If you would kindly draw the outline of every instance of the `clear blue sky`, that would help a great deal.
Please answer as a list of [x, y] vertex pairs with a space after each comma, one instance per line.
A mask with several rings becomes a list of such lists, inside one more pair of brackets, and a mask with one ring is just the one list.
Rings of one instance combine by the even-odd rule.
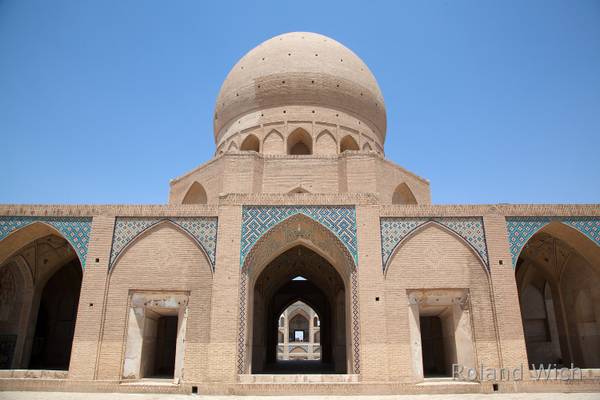
[[237, 60], [260, 42], [285, 31], [313, 31], [328, 35], [354, 50], [370, 67], [382, 88], [388, 111], [386, 157], [431, 181], [433, 203], [600, 203], [600, 2], [595, 0], [535, 1], [316, 1], [233, 2], [225, 1], [48, 1], [0, 0], [0, 144], [3, 151], [0, 172], [0, 203], [166, 203], [170, 180], [208, 160], [214, 153], [212, 126], [213, 106], [223, 79]]

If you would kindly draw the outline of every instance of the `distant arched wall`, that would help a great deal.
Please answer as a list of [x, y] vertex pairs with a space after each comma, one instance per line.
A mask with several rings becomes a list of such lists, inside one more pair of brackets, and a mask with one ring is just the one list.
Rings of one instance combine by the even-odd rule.
[[282, 135], [277, 130], [273, 129], [268, 133], [263, 141], [263, 154], [285, 154], [284, 147], [284, 140]]
[[359, 147], [357, 141], [351, 136], [353, 135], [345, 135], [340, 142], [340, 153], [342, 153], [346, 151], [358, 151]]
[[317, 136], [315, 148], [315, 154], [325, 154], [323, 155], [337, 154], [337, 143], [334, 137], [328, 130], [325, 130]]
[[260, 142], [258, 138], [254, 135], [253, 134], [249, 134], [244, 140], [241, 145], [240, 150], [243, 151], [252, 151], [259, 152], [260, 150]]
[[115, 357], [116, 354], [124, 355], [128, 312], [131, 293], [151, 293], [159, 290], [162, 297], [189, 295], [187, 325], [185, 337], [185, 349], [184, 368], [187, 380], [196, 381], [202, 380], [208, 363], [207, 357], [210, 338], [210, 320], [212, 289], [212, 268], [206, 255], [197, 244], [192, 236], [170, 221], [164, 221], [143, 232], [128, 246], [116, 261], [110, 272], [102, 332], [98, 379], [121, 380], [121, 372], [124, 361], [123, 357]]
[[417, 201], [413, 193], [406, 183], [404, 182], [396, 187], [392, 196], [392, 204], [417, 204]]
[[473, 326], [473, 335], [471, 339], [475, 346], [476, 364], [492, 365], [499, 362], [499, 354], [496, 342], [496, 327], [493, 319], [487, 316], [493, 315], [488, 273], [481, 260], [466, 241], [443, 226], [433, 223], [422, 226], [403, 242], [389, 261], [388, 268], [385, 275], [385, 325], [388, 343], [387, 352], [390, 356], [388, 360], [393, 379], [415, 379], [414, 366], [421, 363], [421, 359], [412, 359], [416, 356], [406, 344], [407, 339], [406, 334], [411, 328], [411, 323], [407, 309], [409, 291], [432, 291], [455, 290], [467, 291], [469, 302], [463, 306], [468, 310]]
[[292, 155], [308, 155], [313, 154], [313, 147], [312, 138], [309, 133], [305, 130], [301, 128], [297, 128], [288, 136], [287, 141], [287, 154]]
[[195, 180], [192, 184], [186, 193], [182, 201], [182, 204], [207, 204], [207, 195], [205, 190], [203, 186]]

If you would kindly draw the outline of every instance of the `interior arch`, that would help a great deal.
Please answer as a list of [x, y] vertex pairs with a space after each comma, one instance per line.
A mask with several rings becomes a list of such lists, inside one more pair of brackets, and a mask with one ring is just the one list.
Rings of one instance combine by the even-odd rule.
[[36, 222], [14, 232], [0, 242], [0, 334], [8, 340], [0, 349], [0, 369], [45, 369], [68, 370], [73, 339], [83, 272], [81, 263], [76, 252], [69, 242], [55, 229], [44, 223]]
[[198, 182], [194, 181], [186, 193], [182, 201], [182, 204], [207, 204], [207, 195], [205, 190], [203, 186]]
[[353, 135], [345, 135], [340, 142], [340, 153], [342, 153], [346, 151], [358, 151], [359, 147], [357, 141], [351, 136]]
[[253, 134], [249, 134], [244, 140], [241, 145], [240, 150], [243, 151], [252, 151], [259, 152], [260, 144], [260, 142], [258, 138]]
[[528, 359], [529, 364], [551, 363], [569, 367], [571, 363], [580, 368], [600, 368], [600, 277], [600, 247], [578, 231], [555, 220], [541, 229], [526, 242], [517, 260], [515, 271]]
[[416, 205], [417, 201], [413, 193], [406, 183], [404, 182], [396, 186], [392, 196], [392, 204], [412, 204]]
[[287, 141], [287, 149], [289, 155], [308, 155], [313, 154], [313, 149], [312, 138], [309, 133], [305, 130], [301, 128], [297, 128], [288, 136]]

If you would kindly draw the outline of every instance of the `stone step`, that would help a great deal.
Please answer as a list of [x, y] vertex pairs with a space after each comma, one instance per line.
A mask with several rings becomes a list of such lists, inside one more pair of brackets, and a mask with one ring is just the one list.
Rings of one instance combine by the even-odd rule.
[[274, 383], [278, 384], [293, 383], [359, 383], [359, 375], [353, 374], [242, 374], [238, 376], [238, 382], [244, 384], [257, 384]]

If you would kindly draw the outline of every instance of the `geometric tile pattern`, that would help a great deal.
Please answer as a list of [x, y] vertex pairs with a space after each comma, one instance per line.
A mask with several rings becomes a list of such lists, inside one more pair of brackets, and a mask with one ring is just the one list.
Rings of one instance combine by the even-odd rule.
[[526, 216], [524, 217], [507, 217], [506, 220], [509, 243], [512, 260], [513, 268], [516, 268], [518, 257], [528, 240], [544, 226], [553, 221], [558, 221], [576, 229], [600, 246], [600, 217], [552, 217], [544, 216], [540, 217], [532, 216]]
[[61, 233], [64, 238], [71, 244], [79, 258], [82, 268], [85, 268], [86, 256], [87, 254], [92, 222], [92, 217], [49, 217], [27, 216], [0, 216], [0, 241], [14, 231], [35, 222], [39, 222], [44, 223], [54, 228]]
[[242, 213], [242, 221], [241, 244], [240, 265], [243, 266], [246, 257], [256, 242], [271, 228], [285, 219], [297, 214], [302, 214], [322, 224], [338, 237], [353, 257], [356, 265], [358, 264], [357, 238], [356, 231], [356, 214], [354, 206], [243, 206]]
[[159, 223], [165, 221], [169, 221], [178, 226], [189, 234], [205, 252], [214, 272], [217, 237], [218, 218], [214, 217], [117, 217], [115, 223], [109, 267], [110, 269], [118, 257], [128, 244], [144, 232]]
[[382, 248], [382, 267], [384, 271], [390, 258], [398, 244], [413, 231], [428, 222], [433, 221], [453, 231], [467, 241], [480, 256], [487, 268], [489, 268], [489, 263], [482, 217], [410, 217], [406, 218], [394, 217], [381, 218], [380, 224]]

